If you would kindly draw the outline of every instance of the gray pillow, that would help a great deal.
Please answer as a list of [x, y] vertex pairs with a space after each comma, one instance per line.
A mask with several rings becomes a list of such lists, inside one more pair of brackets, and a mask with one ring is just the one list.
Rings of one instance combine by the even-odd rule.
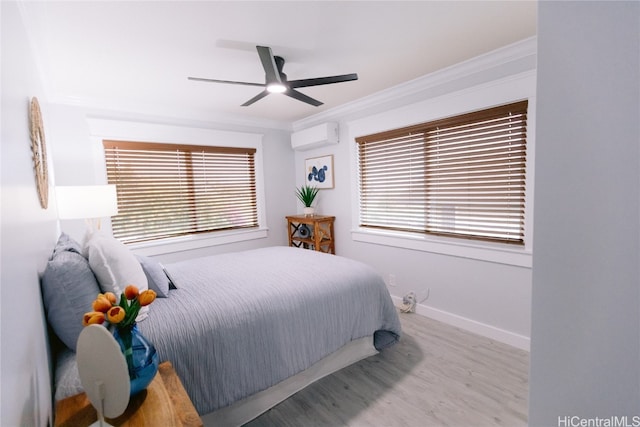
[[[98, 283], [90, 267], [87, 259], [75, 251], [74, 245], [69, 245], [68, 236], [62, 235], [52, 257], [48, 263], [42, 277], [42, 292], [45, 309], [49, 323], [56, 334], [66, 346], [75, 351], [77, 340], [82, 329], [82, 320], [84, 313], [92, 310], [92, 303], [100, 291]], [[81, 247], [76, 244], [78, 249]]]
[[53, 252], [52, 258], [56, 256], [59, 252], [69, 251], [79, 253], [77, 254], [82, 254], [82, 250], [81, 245], [67, 234], [63, 232], [60, 236], [55, 248]]
[[165, 272], [162, 264], [152, 258], [140, 255], [136, 255], [137, 260], [139, 261], [147, 278], [149, 288], [155, 291], [158, 297], [165, 298], [169, 296], [169, 279]]

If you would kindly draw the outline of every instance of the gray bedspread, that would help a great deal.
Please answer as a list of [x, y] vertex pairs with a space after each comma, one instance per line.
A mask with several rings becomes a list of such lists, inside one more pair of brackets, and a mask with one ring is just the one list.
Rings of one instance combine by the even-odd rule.
[[349, 342], [362, 337], [373, 336], [375, 346], [379, 350], [396, 342], [400, 335], [399, 318], [382, 278], [367, 265], [343, 257], [289, 247], [273, 247], [201, 258], [164, 265], [177, 288], [170, 291], [169, 298], [159, 298], [151, 305], [148, 319], [139, 323], [140, 330], [156, 347], [161, 361], [170, 359], [199, 413], [204, 414], [226, 406], [271, 386], [304, 370]]

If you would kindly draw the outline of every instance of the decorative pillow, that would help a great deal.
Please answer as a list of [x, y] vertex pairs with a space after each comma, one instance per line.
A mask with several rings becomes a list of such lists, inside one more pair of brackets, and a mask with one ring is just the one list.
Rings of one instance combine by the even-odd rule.
[[170, 281], [165, 272], [163, 265], [159, 262], [149, 257], [139, 255], [135, 255], [141, 266], [147, 278], [149, 288], [155, 291], [158, 297], [165, 298], [169, 296], [169, 285]]
[[74, 252], [82, 255], [82, 249], [80, 244], [68, 235], [66, 233], [62, 232], [54, 249], [52, 257], [53, 258], [59, 253], [66, 251]]
[[[148, 289], [148, 282], [145, 274], [140, 264], [134, 255], [124, 244], [113, 237], [105, 234], [100, 231], [96, 231], [90, 236], [85, 248], [91, 268], [98, 280], [102, 292], [112, 292], [119, 298], [127, 285], [133, 284], [141, 291]], [[149, 306], [141, 307], [136, 321], [140, 321], [148, 317]]]
[[164, 272], [166, 275], [169, 281], [169, 288], [170, 290], [174, 290], [178, 288], [177, 287], [175, 284], [175, 282], [166, 268], [163, 267]]
[[49, 323], [56, 334], [65, 345], [75, 352], [77, 340], [82, 329], [82, 320], [84, 313], [92, 310], [92, 303], [100, 291], [98, 283], [86, 259], [79, 253], [80, 245], [63, 233], [60, 238], [51, 258], [48, 262], [42, 277], [41, 285], [44, 305]]

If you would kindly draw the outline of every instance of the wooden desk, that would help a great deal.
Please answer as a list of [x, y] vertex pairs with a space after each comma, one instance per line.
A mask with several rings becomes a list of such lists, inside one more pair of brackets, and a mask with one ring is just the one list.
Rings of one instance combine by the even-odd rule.
[[334, 224], [335, 216], [311, 215], [312, 216], [298, 215], [286, 216], [288, 224], [288, 232], [289, 246], [314, 250], [332, 254], [335, 254], [334, 229]]
[[[202, 427], [203, 423], [188, 396], [179, 378], [176, 374], [170, 362], [164, 362], [159, 365], [158, 373], [146, 390], [133, 397], [124, 413], [115, 419], [105, 419], [110, 425], [117, 426], [136, 427], [140, 426], [187, 427]], [[88, 426], [97, 420], [97, 413], [84, 393], [69, 397], [56, 403], [55, 420], [55, 427], [83, 427]]]

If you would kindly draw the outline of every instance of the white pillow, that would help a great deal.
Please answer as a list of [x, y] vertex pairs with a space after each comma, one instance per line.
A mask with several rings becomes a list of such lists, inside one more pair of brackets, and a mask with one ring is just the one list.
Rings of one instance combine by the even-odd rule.
[[[85, 246], [85, 251], [91, 268], [99, 283], [102, 292], [113, 292], [119, 299], [126, 286], [130, 284], [137, 286], [140, 292], [149, 288], [147, 278], [140, 264], [132, 252], [120, 241], [100, 231], [95, 231], [89, 238]], [[140, 308], [136, 321], [140, 321], [148, 317], [149, 306]]]

